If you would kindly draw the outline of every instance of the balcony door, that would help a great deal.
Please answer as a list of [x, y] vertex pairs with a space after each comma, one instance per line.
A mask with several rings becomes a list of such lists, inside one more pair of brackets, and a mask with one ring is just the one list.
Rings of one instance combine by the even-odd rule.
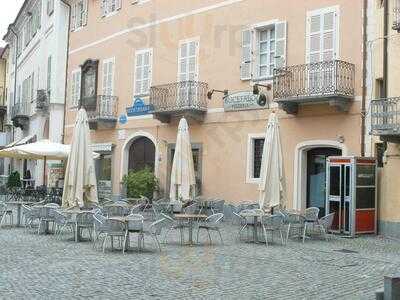
[[180, 43], [178, 59], [178, 82], [179, 82], [177, 90], [177, 104], [178, 108], [188, 108], [192, 106], [196, 106], [199, 104], [198, 89], [196, 83], [198, 80], [198, 62], [199, 42], [196, 40], [190, 40], [188, 41], [184, 41]]
[[310, 95], [329, 93], [335, 92], [333, 91], [329, 90], [336, 86], [336, 82], [335, 67], [332, 61], [337, 59], [338, 48], [337, 37], [338, 29], [337, 31], [338, 14], [336, 6], [322, 9], [310, 12], [307, 15], [307, 49], [306, 58], [307, 66], [306, 71], [308, 74], [308, 82], [307, 87]]
[[98, 102], [99, 116], [108, 116], [112, 115], [113, 109], [114, 84], [115, 64], [115, 59], [111, 58], [103, 61], [102, 76], [102, 95], [99, 97]]
[[153, 142], [149, 138], [142, 136], [133, 141], [129, 149], [129, 156], [128, 171], [137, 171], [145, 169], [146, 167], [150, 169], [150, 171], [154, 172], [155, 166], [155, 146]]

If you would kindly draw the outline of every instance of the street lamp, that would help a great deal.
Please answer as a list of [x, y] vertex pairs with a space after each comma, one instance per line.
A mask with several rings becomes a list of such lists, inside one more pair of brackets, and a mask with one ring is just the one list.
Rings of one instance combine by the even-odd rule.
[[223, 93], [225, 98], [227, 96], [228, 96], [229, 91], [227, 90], [219, 90], [213, 89], [207, 92], [207, 97], [210, 101], [212, 98], [212, 96], [214, 92]]

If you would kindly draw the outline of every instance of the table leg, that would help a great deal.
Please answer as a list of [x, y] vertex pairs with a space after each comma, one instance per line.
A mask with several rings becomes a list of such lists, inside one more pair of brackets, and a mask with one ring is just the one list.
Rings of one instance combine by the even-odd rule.
[[257, 226], [257, 218], [255, 215], [254, 220], [253, 233], [253, 237], [254, 243], [257, 243], [258, 241]]
[[21, 223], [21, 204], [17, 204], [17, 227], [20, 227]]
[[192, 238], [193, 232], [193, 220], [191, 219], [189, 219], [189, 244], [192, 245], [193, 245], [193, 236]]

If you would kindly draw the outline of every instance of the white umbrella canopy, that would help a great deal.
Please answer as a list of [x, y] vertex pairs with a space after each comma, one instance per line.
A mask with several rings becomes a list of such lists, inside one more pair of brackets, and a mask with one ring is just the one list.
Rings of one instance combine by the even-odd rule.
[[[67, 159], [71, 149], [70, 145], [61, 144], [52, 142], [48, 140], [41, 140], [36, 142], [7, 148], [0, 150], [0, 157], [4, 157], [20, 159], [38, 159], [59, 160], [63, 160]], [[98, 154], [93, 152], [93, 157], [96, 158], [99, 156]]]
[[173, 202], [182, 200], [187, 201], [194, 198], [196, 180], [195, 182], [195, 176], [193, 158], [188, 125], [186, 119], [182, 118], [179, 123], [176, 144], [171, 173], [170, 196], [170, 200]]
[[65, 175], [62, 203], [62, 207], [73, 207], [77, 206], [82, 207], [90, 203], [98, 203], [96, 178], [94, 162], [91, 147], [88, 120], [86, 111], [81, 108], [78, 113], [74, 128], [70, 154], [69, 155]]
[[276, 115], [273, 111], [269, 117], [266, 132], [262, 158], [259, 188], [259, 204], [261, 209], [265, 209], [284, 204], [286, 197], [286, 191], [282, 149], [279, 130], [279, 123]]
[[40, 141], [33, 143], [16, 146], [10, 148], [6, 148], [0, 151], [0, 157], [7, 157], [21, 159], [43, 159], [58, 160], [62, 160], [67, 158], [70, 150], [70, 146], [62, 144], [50, 142], [49, 140], [40, 140]]

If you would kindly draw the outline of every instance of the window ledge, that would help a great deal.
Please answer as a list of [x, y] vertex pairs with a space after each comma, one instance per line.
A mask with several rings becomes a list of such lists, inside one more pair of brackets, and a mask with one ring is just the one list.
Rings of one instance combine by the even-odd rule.
[[247, 178], [246, 183], [251, 184], [257, 184], [257, 186], [260, 182], [260, 178]]
[[134, 98], [138, 98], [149, 97], [150, 94], [149, 93], [145, 93], [143, 94], [134, 94]]
[[117, 14], [118, 14], [119, 10], [120, 9], [116, 10], [107, 14], [102, 17], [104, 18], [108, 18], [113, 16]]

